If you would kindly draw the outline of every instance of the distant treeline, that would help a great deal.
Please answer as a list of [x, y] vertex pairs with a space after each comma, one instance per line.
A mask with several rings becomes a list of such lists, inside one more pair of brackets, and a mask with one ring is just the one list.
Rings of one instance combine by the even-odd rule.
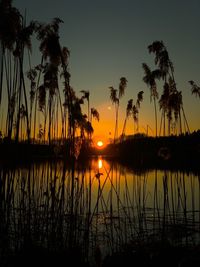
[[[82, 146], [78, 156], [77, 155], [76, 160], [85, 164], [90, 157], [95, 156], [101, 156], [105, 157], [109, 160], [117, 160], [124, 164], [133, 168], [145, 169], [152, 168], [173, 168], [200, 169], [200, 129], [190, 134], [184, 134], [177, 136], [153, 137], [149, 137], [142, 134], [133, 135], [133, 137], [118, 143], [110, 144], [101, 150], [95, 148], [90, 146], [86, 143]], [[20, 144], [0, 141], [0, 159], [4, 160], [18, 159], [23, 160], [64, 159], [69, 159], [70, 151], [70, 147], [66, 141], [65, 145], [58, 145], [19, 143]]]
[[155, 137], [149, 137], [142, 135], [136, 135], [129, 139], [124, 141], [117, 144], [111, 144], [106, 147], [103, 151], [91, 151], [95, 154], [100, 154], [108, 156], [110, 158], [114, 158], [119, 160], [124, 163], [132, 166], [151, 167], [175, 167], [199, 168], [200, 164], [200, 129], [190, 134], [186, 134], [177, 136]]

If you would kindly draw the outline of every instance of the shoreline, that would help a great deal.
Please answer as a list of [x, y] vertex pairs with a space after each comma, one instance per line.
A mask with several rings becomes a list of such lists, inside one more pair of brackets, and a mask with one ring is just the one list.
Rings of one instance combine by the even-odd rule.
[[[76, 159], [77, 162], [85, 162], [92, 158], [101, 156], [109, 160], [118, 161], [124, 165], [135, 168], [167, 168], [199, 169], [200, 169], [200, 131], [189, 135], [162, 137], [148, 137], [140, 136], [130, 139], [128, 139], [120, 143], [106, 145], [108, 146], [101, 150], [94, 147], [83, 146], [80, 151], [79, 155]], [[0, 146], [0, 162], [19, 162], [51, 160], [66, 160], [70, 163], [69, 149], [69, 145], [58, 145], [54, 144], [50, 145], [46, 144], [11, 143], [1, 141]]]

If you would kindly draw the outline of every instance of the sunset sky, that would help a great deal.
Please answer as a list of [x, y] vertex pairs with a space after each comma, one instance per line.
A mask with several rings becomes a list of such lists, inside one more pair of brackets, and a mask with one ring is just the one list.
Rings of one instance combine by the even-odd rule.
[[[142, 80], [144, 75], [142, 67], [143, 62], [154, 68], [154, 56], [148, 53], [147, 46], [156, 40], [162, 40], [167, 48], [175, 69], [175, 76], [178, 90], [182, 91], [184, 107], [191, 131], [200, 128], [199, 114], [200, 110], [200, 100], [192, 96], [188, 81], [193, 80], [200, 86], [200, 36], [199, 32], [200, 0], [194, 0], [122, 0], [55, 0], [14, 0], [13, 4], [24, 14], [26, 8], [27, 20], [37, 20], [43, 22], [50, 22], [53, 17], [60, 17], [64, 22], [60, 27], [61, 44], [70, 50], [70, 61], [71, 85], [80, 96], [79, 90], [90, 90], [91, 107], [95, 107], [100, 112], [100, 122], [95, 124], [95, 135], [114, 136], [114, 107], [110, 100], [110, 92], [108, 87], [112, 86], [117, 89], [121, 77], [127, 77], [128, 85], [124, 96], [121, 100], [119, 134], [124, 120], [127, 101], [132, 97], [136, 102], [137, 92], [144, 90], [144, 100], [141, 106], [139, 117], [140, 132], [145, 130], [148, 124], [154, 131], [154, 112], [153, 105], [150, 101], [149, 89]], [[133, 120], [129, 119], [127, 133], [133, 133]], [[39, 64], [39, 57], [35, 56], [33, 64]], [[159, 87], [157, 91], [161, 94], [163, 88]]]

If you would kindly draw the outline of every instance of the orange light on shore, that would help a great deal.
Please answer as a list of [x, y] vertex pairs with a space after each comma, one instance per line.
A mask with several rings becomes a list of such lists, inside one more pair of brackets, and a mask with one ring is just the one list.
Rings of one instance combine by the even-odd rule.
[[105, 144], [101, 141], [98, 141], [97, 144], [98, 147], [101, 147]]

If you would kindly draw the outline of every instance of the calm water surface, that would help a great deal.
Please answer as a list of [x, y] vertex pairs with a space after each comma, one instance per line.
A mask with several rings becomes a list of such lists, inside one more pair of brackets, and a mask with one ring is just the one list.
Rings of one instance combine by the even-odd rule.
[[153, 170], [145, 171], [128, 169], [121, 165], [99, 157], [95, 158], [84, 164], [76, 165], [74, 170], [70, 169], [67, 163], [61, 161], [37, 163], [33, 163], [26, 166], [9, 167], [1, 166], [0, 171], [0, 209], [1, 217], [0, 228], [1, 240], [0, 249], [1, 255], [5, 253], [14, 253], [27, 244], [36, 244], [51, 250], [62, 250], [69, 247], [80, 247], [83, 257], [93, 259], [95, 251], [98, 248], [104, 256], [120, 249], [122, 245], [131, 242], [144, 242], [148, 240], [157, 240], [166, 239], [171, 243], [179, 245], [192, 244], [199, 244], [200, 238], [200, 174], [191, 172], [163, 170]]

